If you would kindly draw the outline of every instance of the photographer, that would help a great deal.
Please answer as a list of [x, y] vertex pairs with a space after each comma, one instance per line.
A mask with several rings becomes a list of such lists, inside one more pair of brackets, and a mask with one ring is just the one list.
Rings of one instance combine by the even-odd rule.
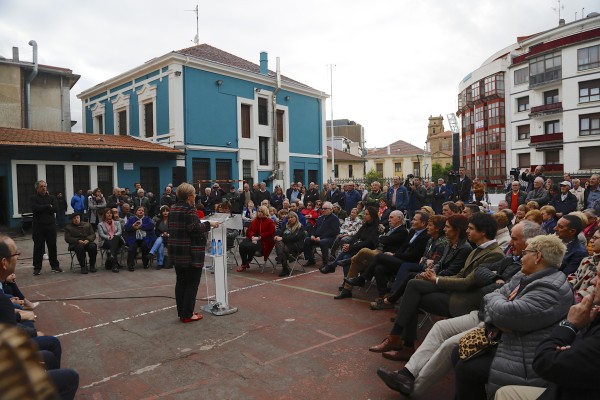
[[535, 169], [533, 173], [534, 174], [531, 174], [529, 169], [525, 169], [525, 170], [521, 175], [521, 180], [527, 181], [528, 183], [527, 187], [525, 191], [528, 193], [534, 189], [534, 182], [535, 178], [539, 177], [543, 179], [544, 183], [546, 180], [546, 178], [543, 173], [544, 171], [544, 166], [542, 165], [538, 165]]

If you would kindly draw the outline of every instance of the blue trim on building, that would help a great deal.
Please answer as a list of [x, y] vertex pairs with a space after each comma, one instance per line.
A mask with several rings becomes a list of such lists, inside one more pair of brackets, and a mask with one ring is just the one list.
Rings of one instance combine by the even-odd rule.
[[123, 84], [110, 89], [109, 91], [110, 93], [114, 93], [126, 88], [132, 86], [132, 82], [130, 81]]
[[156, 131], [157, 135], [165, 135], [170, 133], [169, 99], [169, 79], [167, 78], [156, 83], [157, 88], [156, 91]]
[[294, 182], [294, 174], [295, 170], [301, 170], [303, 174], [303, 178], [302, 182], [306, 185], [312, 181], [318, 183], [323, 181], [323, 172], [321, 169], [321, 159], [301, 157], [290, 157], [289, 161], [290, 169], [290, 182]]
[[143, 75], [139, 77], [134, 80], [134, 83], [139, 83], [149, 79], [160, 74], [160, 70], [156, 70], [145, 75]]
[[91, 101], [98, 99], [107, 95], [109, 93], [106, 91], [101, 93], [100, 93], [89, 98], [90, 102]]

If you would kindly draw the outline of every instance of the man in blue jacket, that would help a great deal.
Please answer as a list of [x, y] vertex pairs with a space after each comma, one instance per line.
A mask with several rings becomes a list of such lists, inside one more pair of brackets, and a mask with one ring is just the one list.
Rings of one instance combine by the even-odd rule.
[[563, 272], [567, 276], [576, 271], [582, 259], [589, 255], [586, 249], [578, 239], [578, 235], [583, 229], [583, 223], [579, 217], [572, 215], [565, 215], [559, 219], [555, 228], [556, 234], [563, 242], [567, 247], [567, 251], [560, 266], [559, 270]]
[[362, 194], [355, 190], [355, 186], [353, 182], [346, 183], [347, 189], [343, 194], [342, 198], [344, 203], [344, 208], [347, 214], [349, 215], [352, 209], [356, 207], [356, 205], [362, 198]]
[[83, 195], [83, 191], [82, 189], [78, 189], [77, 193], [72, 196], [71, 201], [71, 206], [76, 214], [77, 213], [78, 213], [82, 215], [85, 215], [86, 208], [85, 203], [85, 196]]
[[407, 189], [403, 186], [400, 178], [396, 176], [393, 179], [394, 185], [388, 189], [387, 196], [387, 203], [392, 210], [399, 210], [404, 213], [406, 211], [408, 204], [408, 199], [409, 195]]
[[307, 261], [305, 266], [315, 265], [315, 261], [313, 253], [313, 246], [320, 246], [324, 266], [329, 258], [329, 249], [340, 232], [340, 222], [336, 215], [332, 215], [333, 210], [333, 206], [329, 201], [322, 204], [322, 214], [318, 219], [312, 231], [312, 235], [304, 240], [304, 256]]

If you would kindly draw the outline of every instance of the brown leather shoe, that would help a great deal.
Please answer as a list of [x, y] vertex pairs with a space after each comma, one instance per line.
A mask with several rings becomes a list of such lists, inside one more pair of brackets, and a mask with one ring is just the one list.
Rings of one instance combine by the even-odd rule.
[[404, 347], [400, 350], [393, 350], [387, 351], [382, 353], [382, 356], [387, 359], [395, 361], [408, 361], [415, 352], [415, 347]]
[[403, 347], [403, 345], [401, 337], [397, 335], [388, 335], [379, 345], [373, 346], [369, 348], [369, 351], [379, 353], [381, 353], [392, 350], [401, 350]]
[[390, 389], [397, 391], [407, 396], [408, 396], [413, 392], [414, 388], [414, 381], [407, 377], [396, 372], [389, 371], [383, 368], [379, 368], [377, 372], [378, 375]]

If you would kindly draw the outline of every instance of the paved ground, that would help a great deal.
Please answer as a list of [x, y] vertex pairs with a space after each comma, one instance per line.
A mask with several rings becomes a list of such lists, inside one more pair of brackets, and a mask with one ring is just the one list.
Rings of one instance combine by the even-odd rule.
[[[312, 268], [307, 268], [307, 273], [281, 279], [269, 271], [262, 274], [255, 268], [245, 273], [229, 272], [230, 305], [239, 307], [238, 313], [220, 317], [204, 314], [204, 321], [182, 325], [176, 316], [174, 299], [149, 296], [173, 297], [174, 288], [174, 270], [138, 270], [134, 272], [122, 271], [118, 274], [103, 270], [95, 274], [83, 275], [69, 271], [70, 260], [63, 238], [59, 236], [59, 253], [64, 274], [52, 274], [45, 260], [42, 276], [33, 277], [31, 264], [32, 244], [30, 236], [15, 239], [22, 253], [17, 270], [18, 283], [29, 298], [34, 300], [73, 299], [45, 302], [37, 309], [38, 329], [60, 337], [63, 347], [63, 365], [77, 369], [81, 376], [78, 398], [91, 399], [399, 399], [401, 395], [388, 389], [375, 375], [376, 367], [399, 368], [402, 364], [383, 359], [380, 355], [368, 352], [368, 347], [379, 342], [390, 331], [392, 311], [370, 311], [367, 304], [375, 295], [375, 289], [355, 291], [355, 298], [338, 301], [332, 299], [342, 279], [341, 272], [325, 275]], [[428, 392], [428, 399], [449, 399], [453, 397], [452, 375]], [[212, 275], [204, 274], [198, 297], [207, 297], [206, 275], [208, 277], [208, 293], [213, 294]], [[422, 330], [419, 335], [422, 339], [426, 332]], [[111, 298], [91, 300], [97, 297]]]

